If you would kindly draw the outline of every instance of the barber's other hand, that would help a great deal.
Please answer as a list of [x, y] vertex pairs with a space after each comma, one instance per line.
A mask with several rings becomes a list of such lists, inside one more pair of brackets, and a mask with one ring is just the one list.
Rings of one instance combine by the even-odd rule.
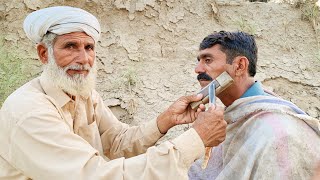
[[159, 129], [161, 133], [165, 133], [172, 127], [179, 124], [184, 124], [193, 122], [197, 117], [197, 114], [199, 114], [199, 112], [203, 110], [204, 106], [203, 105], [199, 108], [195, 110], [191, 109], [191, 106], [188, 105], [192, 102], [193, 102], [201, 100], [201, 99], [203, 95], [201, 94], [197, 94], [199, 95], [195, 95], [185, 96], [181, 97], [176, 101], [165, 111], [158, 116], [157, 120], [157, 124]]
[[224, 111], [223, 107], [221, 107], [212, 105], [207, 111], [198, 113], [198, 116], [193, 125], [193, 127], [199, 135], [203, 142], [206, 148], [207, 147], [213, 147], [218, 145], [225, 140], [227, 123], [224, 119]]

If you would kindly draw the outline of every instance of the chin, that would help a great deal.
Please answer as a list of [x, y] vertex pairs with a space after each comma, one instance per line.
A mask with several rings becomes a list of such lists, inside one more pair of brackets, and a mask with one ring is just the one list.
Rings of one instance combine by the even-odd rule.
[[199, 83], [201, 87], [201, 89], [207, 86], [210, 82], [211, 81], [199, 81]]

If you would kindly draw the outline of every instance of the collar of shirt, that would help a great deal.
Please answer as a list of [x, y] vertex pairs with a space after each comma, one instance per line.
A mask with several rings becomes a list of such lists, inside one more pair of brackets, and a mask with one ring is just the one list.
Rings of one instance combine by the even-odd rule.
[[248, 89], [247, 90], [240, 98], [243, 98], [253, 96], [263, 95], [267, 95], [269, 94], [265, 93], [262, 87], [262, 84], [259, 82], [257, 81]]
[[40, 83], [45, 93], [46, 94], [51, 97], [57, 102], [60, 107], [62, 107], [68, 103], [69, 101], [73, 101], [72, 100], [63, 90], [52, 85], [48, 79], [42, 74], [40, 77]]

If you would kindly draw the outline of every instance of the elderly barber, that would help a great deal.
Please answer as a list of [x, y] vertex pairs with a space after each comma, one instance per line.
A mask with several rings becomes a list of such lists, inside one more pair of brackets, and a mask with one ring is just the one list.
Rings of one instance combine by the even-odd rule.
[[[218, 146], [225, 138], [226, 123], [223, 119], [223, 109], [211, 107], [208, 111], [202, 112], [205, 106], [201, 106], [196, 112], [190, 109], [189, 103], [200, 100], [202, 96], [185, 96], [180, 98], [175, 102], [155, 120], [151, 120], [143, 125], [131, 127], [117, 120], [108, 107], [104, 106], [103, 101], [99, 95], [94, 89], [96, 74], [95, 47], [100, 35], [100, 26], [98, 20], [91, 14], [78, 8], [60, 6], [43, 9], [32, 13], [24, 20], [24, 29], [28, 38], [37, 44], [37, 52], [44, 69], [40, 77], [35, 78], [18, 89], [7, 98], [0, 111], [0, 179], [44, 179], [48, 180], [77, 179], [182, 179], [187, 178], [187, 171], [191, 164], [203, 154], [205, 146]], [[193, 127], [173, 140], [154, 146], [155, 142], [174, 125], [193, 122]]]

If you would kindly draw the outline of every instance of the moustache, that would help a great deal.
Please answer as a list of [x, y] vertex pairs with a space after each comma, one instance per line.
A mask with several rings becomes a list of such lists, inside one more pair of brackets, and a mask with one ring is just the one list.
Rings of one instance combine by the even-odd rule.
[[213, 80], [209, 75], [205, 73], [202, 73], [198, 75], [197, 78], [198, 82], [199, 80], [203, 80], [212, 81]]
[[64, 68], [65, 71], [70, 70], [88, 70], [88, 72], [91, 68], [89, 64], [81, 65], [76, 65], [78, 64], [74, 65], [70, 65]]

